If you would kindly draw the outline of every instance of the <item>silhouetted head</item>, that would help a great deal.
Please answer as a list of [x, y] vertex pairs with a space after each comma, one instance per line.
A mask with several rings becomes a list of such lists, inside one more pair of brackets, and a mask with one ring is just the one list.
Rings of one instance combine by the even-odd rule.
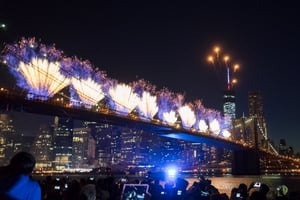
[[10, 161], [9, 167], [12, 173], [19, 174], [24, 174], [29, 175], [33, 170], [35, 166], [36, 161], [34, 157], [34, 156], [29, 153], [25, 152], [19, 152], [13, 157], [12, 158]]

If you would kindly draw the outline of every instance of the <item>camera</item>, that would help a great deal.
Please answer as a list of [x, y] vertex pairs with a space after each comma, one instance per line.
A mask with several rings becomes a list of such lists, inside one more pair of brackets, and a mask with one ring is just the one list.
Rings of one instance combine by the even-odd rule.
[[123, 188], [121, 195], [121, 200], [133, 199], [138, 200], [144, 200], [146, 196], [146, 192], [147, 194], [148, 192], [149, 185], [147, 184], [125, 184], [124, 183]]

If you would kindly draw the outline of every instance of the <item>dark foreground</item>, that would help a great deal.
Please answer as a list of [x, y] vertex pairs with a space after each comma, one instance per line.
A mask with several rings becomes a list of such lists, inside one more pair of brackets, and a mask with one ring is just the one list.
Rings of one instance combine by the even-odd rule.
[[[109, 175], [103, 176], [93, 176], [89, 175], [85, 176], [59, 175], [61, 176], [33, 176], [33, 178], [38, 180], [41, 185], [44, 200], [74, 200], [78, 199], [81, 189], [86, 185], [94, 185], [96, 189], [97, 200], [121, 200], [134, 199], [138, 200], [142, 199], [159, 200], [192, 200], [201, 199], [205, 200], [216, 199], [230, 199], [234, 200], [251, 199], [300, 199], [300, 193], [294, 190], [289, 189], [289, 185], [287, 186], [283, 184], [275, 187], [266, 179], [260, 178], [252, 182], [248, 182], [252, 179], [229, 179], [225, 177], [211, 178], [211, 179], [201, 176], [198, 178], [180, 178], [171, 177], [160, 180], [155, 177], [136, 177], [114, 176]], [[234, 180], [236, 185], [230, 185], [230, 180]], [[228, 187], [226, 192], [223, 187]], [[244, 181], [238, 183], [236, 180]], [[276, 181], [281, 184], [283, 181]], [[298, 182], [291, 181], [293, 182], [298, 184]]]

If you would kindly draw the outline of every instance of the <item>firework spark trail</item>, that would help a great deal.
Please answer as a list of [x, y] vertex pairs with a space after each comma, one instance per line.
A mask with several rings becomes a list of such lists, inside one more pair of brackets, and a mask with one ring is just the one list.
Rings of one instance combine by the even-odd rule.
[[121, 115], [127, 115], [135, 109], [138, 104], [139, 100], [138, 96], [135, 94], [130, 86], [123, 84], [118, 84], [114, 87], [110, 88], [108, 93], [109, 93], [110, 96], [112, 101], [109, 102], [111, 107], [115, 110]]
[[194, 125], [196, 121], [196, 117], [193, 110], [192, 109], [189, 105], [185, 105], [181, 107], [178, 110], [178, 112], [180, 116], [182, 123], [183, 127], [186, 128], [190, 128]]
[[155, 88], [156, 90], [156, 86], [147, 81], [143, 79], [141, 79], [136, 81], [135, 81], [131, 83], [130, 84], [130, 85], [133, 89], [136, 94], [140, 97], [142, 97], [144, 91], [151, 93], [149, 94], [154, 94], [156, 93]]
[[102, 90], [102, 86], [101, 83], [104, 83], [105, 75], [99, 71], [95, 72], [92, 65], [89, 61], [85, 60], [80, 60], [76, 57], [72, 58], [64, 58], [61, 64], [61, 70], [66, 76], [71, 78], [71, 82], [72, 86], [70, 89], [71, 99], [71, 104], [77, 105], [81, 101], [85, 107], [89, 108], [92, 106], [96, 105], [99, 101], [103, 99], [105, 95]]
[[206, 132], [208, 128], [208, 126], [205, 121], [206, 121], [205, 116], [206, 109], [203, 105], [201, 101], [202, 100], [195, 100], [194, 103], [193, 108], [196, 118], [196, 123], [195, 121], [194, 127], [196, 130], [200, 130], [202, 132]]
[[72, 78], [72, 84], [74, 87], [80, 99], [84, 104], [86, 107], [90, 107], [95, 105], [101, 100], [104, 98], [104, 94], [102, 91], [102, 86], [99, 84], [98, 84], [90, 78], [83, 80], [85, 79], [80, 79]]
[[137, 94], [140, 99], [137, 108], [138, 113], [143, 117], [147, 117], [146, 118], [151, 120], [157, 112], [158, 110], [157, 102], [156, 101], [157, 97], [154, 95], [151, 94], [155, 94], [155, 86], [148, 82], [143, 79], [141, 79], [130, 83], [130, 84], [135, 94]]
[[156, 101], [156, 96], [152, 96], [149, 92], [146, 92], [144, 91], [140, 100], [138, 104], [138, 112], [143, 116], [149, 119], [153, 119], [154, 115], [157, 113], [158, 109], [158, 107]]
[[219, 121], [218, 123], [217, 119], [212, 120], [209, 124], [209, 128], [211, 132], [217, 135], [219, 134], [221, 129], [220, 126]]
[[52, 63], [54, 62], [49, 62], [45, 59], [32, 58], [31, 62], [27, 64], [21, 61], [18, 69], [19, 71], [25, 78], [29, 87], [29, 93], [40, 96], [46, 98], [51, 97], [58, 92], [68, 85], [69, 85], [70, 81], [65, 77], [59, 73], [59, 62]]
[[[176, 122], [178, 117], [176, 116], [176, 112], [183, 102], [183, 95], [179, 94], [175, 94], [171, 92], [166, 88], [165, 88], [160, 91], [157, 94], [158, 97], [157, 102], [159, 108], [158, 113], [158, 118], [162, 121], [173, 124]], [[176, 117], [176, 121], [174, 121], [175, 119]]]
[[178, 118], [175, 111], [171, 110], [170, 112], [163, 112], [163, 121], [165, 121], [168, 125], [173, 126], [176, 122]]
[[204, 122], [206, 121], [202, 119], [198, 121], [200, 122], [199, 123], [198, 128], [200, 132], [207, 132], [208, 130], [208, 126], [206, 122]]
[[59, 65], [58, 61], [61, 59], [62, 53], [61, 51], [55, 49], [54, 44], [53, 46], [39, 45], [35, 40], [35, 38], [26, 39], [22, 38], [19, 43], [12, 45], [7, 45], [5, 48], [5, 61], [10, 68], [9, 69], [16, 78], [17, 80], [17, 85], [24, 89], [28, 90], [29, 94], [34, 96], [38, 98], [47, 99], [65, 87], [69, 84], [69, 80], [59, 73]]

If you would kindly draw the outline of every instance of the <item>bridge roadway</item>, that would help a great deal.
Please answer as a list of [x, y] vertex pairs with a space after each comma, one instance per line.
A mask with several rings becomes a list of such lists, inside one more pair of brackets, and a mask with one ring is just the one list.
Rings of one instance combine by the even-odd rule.
[[9, 92], [8, 90], [0, 90], [0, 111], [11, 111], [24, 112], [52, 116], [56, 116], [75, 119], [78, 120], [84, 120], [111, 124], [125, 127], [138, 129], [157, 134], [161, 136], [166, 137], [195, 142], [204, 143], [215, 146], [218, 148], [225, 148], [233, 151], [232, 174], [260, 174], [261, 163], [260, 162], [260, 155], [262, 152], [249, 146], [246, 146], [232, 139], [226, 139], [212, 134], [196, 132], [192, 130], [187, 130], [180, 127], [166, 125], [157, 120], [151, 120], [151, 121], [143, 119], [136, 115], [123, 116], [118, 114], [114, 111], [107, 109], [97, 110], [89, 109], [82, 107], [70, 107], [68, 104], [56, 101], [54, 97], [47, 100], [31, 99], [26, 99], [26, 94]]
[[31, 113], [69, 118], [80, 120], [92, 121], [138, 129], [158, 134], [161, 136], [189, 141], [205, 143], [209, 145], [213, 145], [234, 150], [249, 148], [244, 146], [243, 145], [232, 140], [224, 139], [216, 135], [205, 133], [201, 133], [181, 128], [172, 127], [162, 123], [157, 120], [145, 120], [135, 115], [124, 116], [120, 115], [113, 111], [106, 109], [96, 111], [82, 107], [71, 107], [57, 101], [53, 98], [48, 100], [30, 99], [25, 98], [25, 95], [13, 93], [6, 91], [0, 91], [0, 109], [3, 111], [14, 111]]

